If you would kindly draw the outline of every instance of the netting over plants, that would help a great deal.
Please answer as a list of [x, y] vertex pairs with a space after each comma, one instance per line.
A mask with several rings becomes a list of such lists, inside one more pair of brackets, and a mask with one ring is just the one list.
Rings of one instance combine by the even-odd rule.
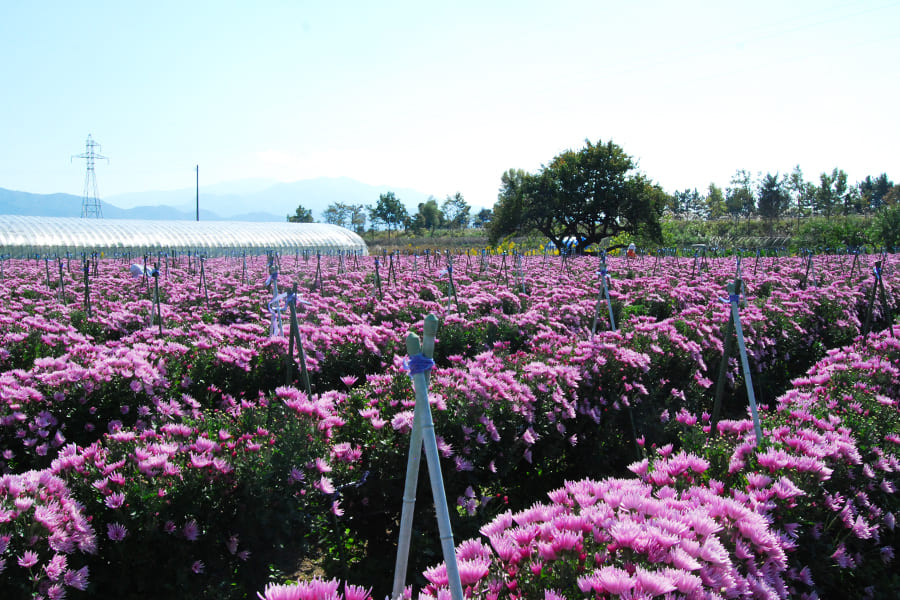
[[138, 254], [163, 251], [199, 251], [211, 256], [224, 255], [239, 251], [255, 254], [271, 250], [289, 252], [310, 250], [327, 254], [343, 251], [367, 253], [366, 244], [360, 236], [344, 228], [335, 225], [315, 223], [271, 223], [215, 221], [204, 222], [60, 218], [0, 215], [0, 253], [14, 257], [28, 257], [36, 255], [58, 255], [102, 252], [106, 254], [125, 253]]

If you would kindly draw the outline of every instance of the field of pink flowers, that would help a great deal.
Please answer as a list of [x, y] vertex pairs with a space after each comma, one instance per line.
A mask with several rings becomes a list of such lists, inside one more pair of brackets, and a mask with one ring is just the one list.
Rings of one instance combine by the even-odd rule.
[[[406, 332], [421, 332], [424, 314], [440, 317], [430, 395], [464, 590], [470, 598], [890, 598], [900, 589], [894, 558], [900, 482], [900, 327], [889, 328], [887, 308], [895, 316], [897, 255], [865, 256], [851, 272], [851, 256], [816, 256], [814, 270], [800, 257], [746, 258], [741, 265], [746, 291], [740, 312], [764, 437], [757, 448], [739, 357], [730, 353], [721, 420], [710, 425], [736, 258], [712, 258], [704, 270], [691, 258], [608, 259], [614, 331], [600, 292], [598, 257], [526, 256], [519, 274], [513, 256], [431, 255], [385, 257], [281, 257], [277, 282], [283, 290], [298, 283], [297, 310], [312, 395], [307, 395], [298, 355], [288, 356], [288, 337], [271, 337], [266, 257], [206, 259], [202, 276], [196, 260], [158, 258], [159, 308], [154, 303], [154, 276], [134, 277], [127, 260], [100, 258], [88, 270], [88, 307], [81, 262], [5, 260], [0, 281], [0, 598], [240, 598], [382, 598], [390, 592], [415, 396], [404, 365]], [[416, 598], [450, 598], [427, 477], [420, 477], [407, 593]], [[871, 333], [863, 337], [876, 260], [882, 260], [887, 306], [875, 294]]]

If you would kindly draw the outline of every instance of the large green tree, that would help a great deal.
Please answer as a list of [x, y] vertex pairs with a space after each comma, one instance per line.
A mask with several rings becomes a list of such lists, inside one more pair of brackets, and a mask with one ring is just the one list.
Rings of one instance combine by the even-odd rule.
[[333, 224], [343, 227], [345, 227], [349, 220], [351, 212], [351, 206], [338, 202], [330, 205], [322, 212], [322, 217], [326, 223]]
[[311, 210], [305, 208], [301, 205], [299, 205], [295, 212], [294, 216], [288, 215], [287, 218], [287, 222], [300, 223], [311, 223], [314, 221]]
[[537, 173], [529, 174], [519, 170], [506, 171], [501, 179], [502, 184], [489, 229], [489, 236], [492, 243], [507, 235], [536, 229], [559, 247], [563, 247], [563, 239], [570, 237], [577, 239], [582, 247], [600, 242], [621, 232], [640, 233], [657, 240], [661, 239], [660, 217], [665, 195], [662, 189], [636, 170], [636, 162], [612, 141], [594, 144], [587, 140], [584, 148], [562, 152]]
[[785, 179], [780, 179], [777, 174], [768, 173], [760, 182], [758, 190], [758, 209], [761, 217], [767, 220], [771, 221], [779, 218], [788, 207], [790, 202], [790, 196], [787, 188]]
[[501, 185], [496, 202], [492, 211], [493, 218], [487, 226], [487, 231], [490, 242], [495, 245], [498, 240], [511, 233], [518, 232], [523, 226], [525, 190], [525, 180], [529, 175], [522, 169], [510, 169], [501, 175]]
[[805, 181], [801, 168], [798, 164], [790, 174], [787, 179], [786, 186], [793, 196], [797, 218], [808, 216], [813, 210], [815, 206], [816, 188], [815, 184]]
[[868, 210], [879, 210], [884, 204], [884, 198], [894, 185], [885, 172], [880, 175], [875, 178], [868, 176], [858, 184], [859, 193], [864, 207]]
[[408, 212], [402, 203], [393, 192], [389, 191], [380, 195], [378, 202], [375, 207], [370, 209], [370, 217], [374, 224], [380, 222], [385, 224], [388, 230], [388, 234], [389, 240], [392, 231], [404, 223], [408, 218]]
[[361, 204], [348, 206], [350, 223], [354, 231], [358, 234], [363, 234], [367, 220], [367, 211], [365, 206]]
[[673, 216], [684, 219], [706, 219], [708, 212], [705, 199], [696, 188], [692, 190], [688, 189], [681, 191], [677, 191], [670, 196], [670, 210]]
[[714, 183], [709, 183], [708, 192], [706, 198], [706, 213], [709, 219], [716, 219], [725, 216], [727, 210], [725, 196], [723, 190]]
[[433, 238], [436, 229], [441, 226], [443, 217], [439, 207], [437, 201], [433, 196], [429, 196], [427, 201], [418, 205], [418, 212], [413, 216], [411, 225], [413, 229], [419, 232], [423, 230], [428, 230]]
[[848, 199], [849, 186], [847, 180], [847, 173], [840, 169], [834, 168], [830, 174], [825, 172], [820, 174], [820, 184], [816, 190], [815, 203], [815, 209], [818, 214], [830, 217], [843, 209]]
[[487, 208], [483, 208], [473, 217], [473, 227], [480, 228], [484, 228], [488, 226], [492, 219], [492, 210]]
[[748, 218], [756, 211], [756, 198], [753, 190], [752, 177], [749, 171], [743, 170], [738, 170], [732, 177], [730, 185], [726, 190], [726, 208], [729, 214], [736, 218], [742, 216]]
[[450, 234], [452, 238], [454, 229], [465, 229], [468, 223], [470, 207], [458, 191], [455, 195], [451, 196], [448, 195], [441, 206], [441, 211], [444, 220], [450, 228]]

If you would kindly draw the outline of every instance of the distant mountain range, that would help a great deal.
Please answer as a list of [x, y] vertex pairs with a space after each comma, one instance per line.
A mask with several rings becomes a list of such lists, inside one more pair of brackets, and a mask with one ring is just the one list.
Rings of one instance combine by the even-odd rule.
[[[429, 195], [415, 190], [370, 185], [348, 178], [317, 178], [288, 183], [280, 183], [267, 180], [246, 180], [201, 187], [199, 191], [200, 220], [261, 221], [285, 221], [287, 215], [294, 215], [298, 205], [310, 210], [316, 220], [321, 220], [323, 211], [330, 205], [336, 203], [374, 205], [381, 194], [392, 190], [412, 214], [417, 211], [418, 204], [427, 200]], [[103, 218], [174, 220], [194, 220], [196, 216], [196, 189], [189, 188], [180, 190], [139, 192], [115, 195], [101, 200]], [[0, 214], [65, 217], [77, 217], [81, 215], [82, 197], [69, 194], [37, 194], [0, 188]]]

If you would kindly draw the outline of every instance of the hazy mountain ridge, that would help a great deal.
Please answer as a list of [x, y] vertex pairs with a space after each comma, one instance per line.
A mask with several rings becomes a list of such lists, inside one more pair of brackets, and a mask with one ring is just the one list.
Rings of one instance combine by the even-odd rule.
[[[334, 178], [323, 177], [287, 183], [256, 179], [216, 184], [199, 188], [200, 220], [284, 221], [287, 215], [293, 215], [299, 205], [311, 210], [316, 220], [321, 220], [323, 211], [330, 205], [336, 203], [374, 205], [381, 194], [392, 190], [412, 214], [416, 212], [418, 204], [429, 199], [427, 194], [412, 189], [369, 185], [346, 177]], [[186, 188], [179, 190], [139, 192], [113, 195], [100, 201], [104, 218], [179, 220], [195, 220], [197, 188]], [[37, 194], [0, 188], [0, 214], [66, 217], [81, 217], [82, 197], [70, 194]]]
[[[81, 217], [82, 197], [68, 194], [36, 194], [0, 188], [0, 214], [30, 216], [65, 217]], [[103, 218], [150, 220], [196, 220], [196, 210], [186, 211], [169, 206], [140, 206], [124, 209], [101, 200], [101, 209]], [[255, 212], [237, 215], [227, 219], [212, 211], [200, 209], [200, 219], [207, 221], [234, 220], [239, 221], [283, 221], [285, 218], [266, 213]]]
[[[345, 177], [332, 178], [322, 177], [288, 183], [260, 180], [250, 180], [219, 184], [207, 187], [201, 186], [199, 192], [200, 207], [206, 207], [227, 219], [253, 211], [275, 215], [282, 221], [287, 215], [293, 215], [299, 205], [312, 211], [314, 218], [320, 219], [323, 212], [329, 205], [337, 203], [375, 205], [380, 195], [392, 190], [410, 212], [416, 212], [418, 204], [428, 199], [428, 194], [412, 189], [370, 185]], [[124, 208], [142, 205], [165, 205], [189, 212], [194, 209], [197, 191], [194, 187], [179, 190], [113, 195], [107, 199], [110, 203]]]

